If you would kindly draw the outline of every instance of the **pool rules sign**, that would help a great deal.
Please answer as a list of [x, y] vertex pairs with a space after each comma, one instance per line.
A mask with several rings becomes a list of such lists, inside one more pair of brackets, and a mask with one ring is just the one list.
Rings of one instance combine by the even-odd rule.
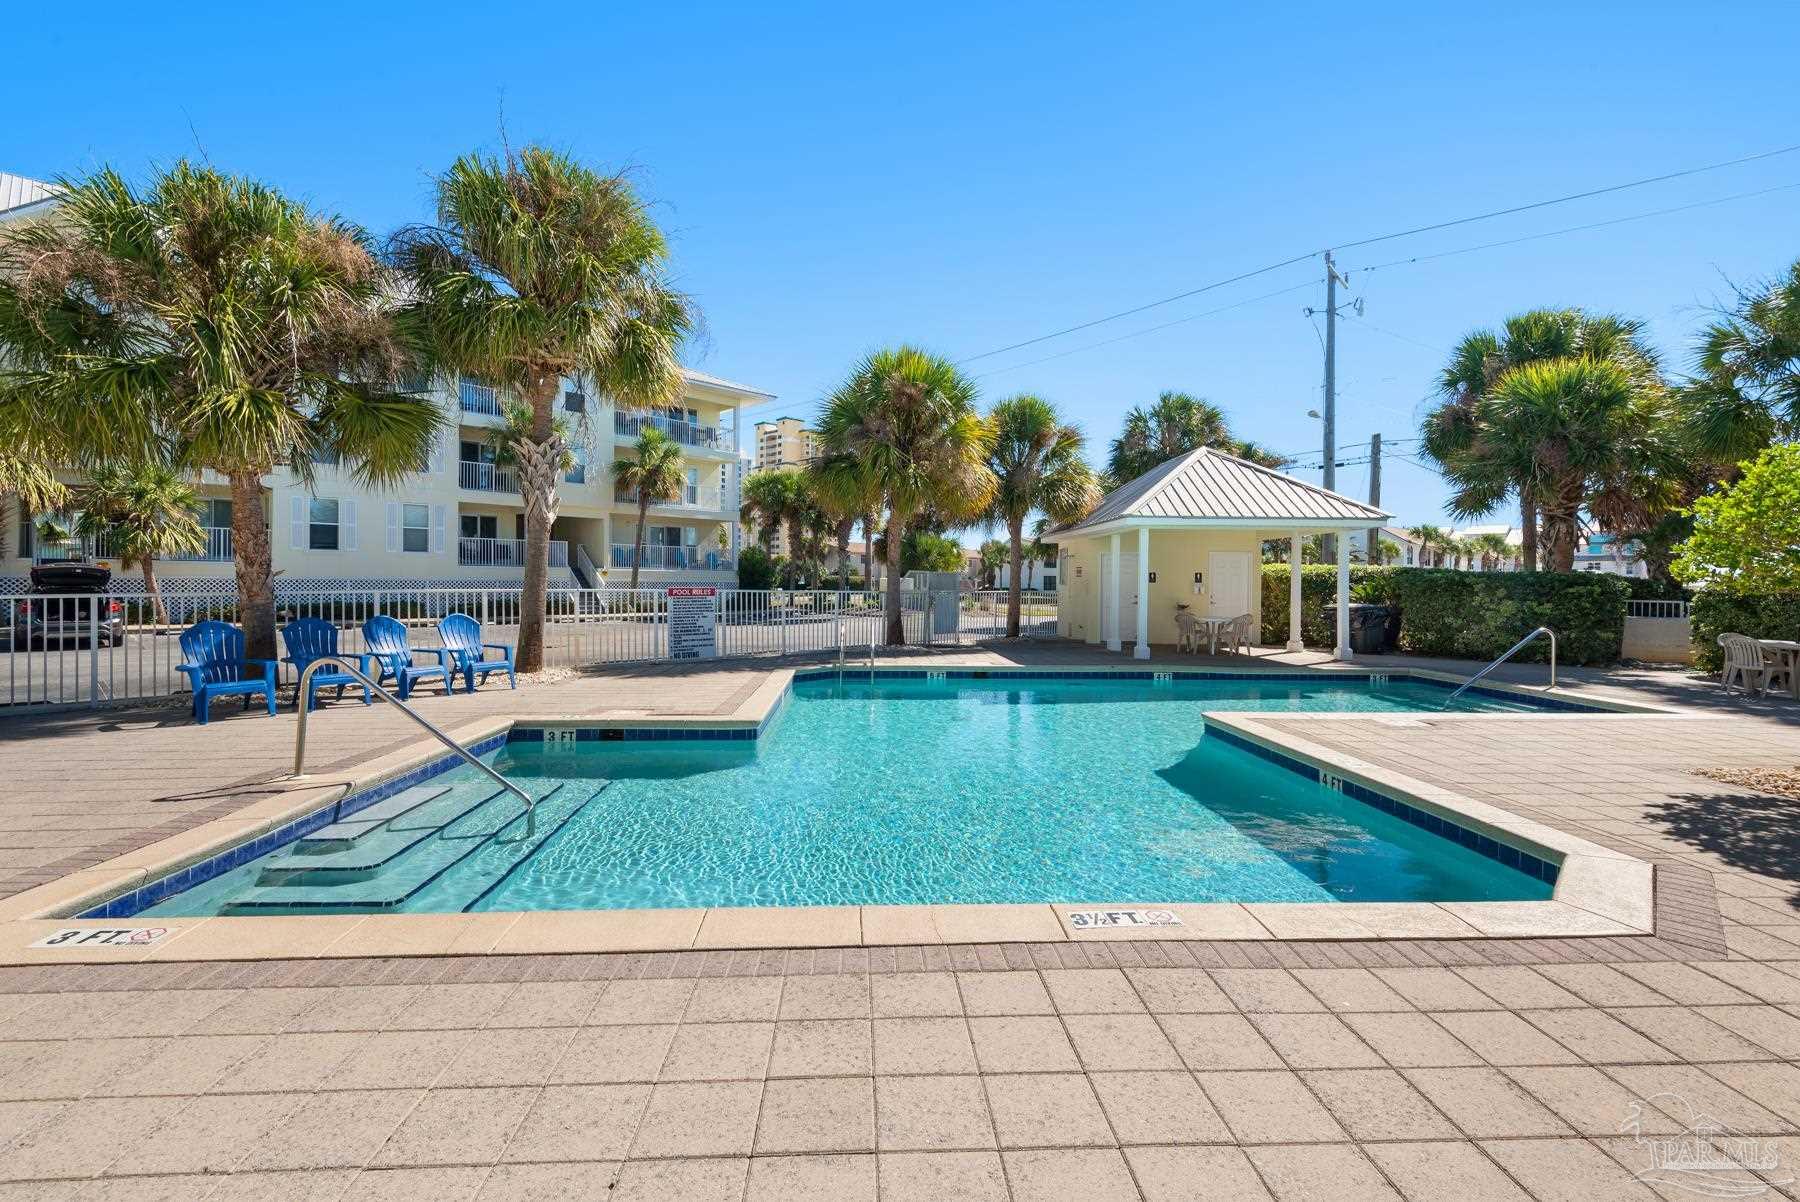
[[672, 660], [685, 660], [718, 657], [716, 633], [717, 587], [672, 586], [667, 589], [667, 622], [669, 655]]

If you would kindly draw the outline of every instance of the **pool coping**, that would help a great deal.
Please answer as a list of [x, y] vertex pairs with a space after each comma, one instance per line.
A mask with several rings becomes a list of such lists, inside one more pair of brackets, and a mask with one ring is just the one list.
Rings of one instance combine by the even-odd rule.
[[[1264, 725], [1257, 711], [1208, 712], [1207, 726], [1265, 750], [1297, 771], [1322, 772], [1480, 832], [1500, 842], [1557, 856], [1559, 869], [1552, 898], [1544, 901], [1409, 903], [1163, 903], [1150, 899], [1063, 904], [768, 907], [406, 914], [78, 918], [66, 918], [238, 846], [248, 846], [350, 797], [399, 780], [448, 758], [437, 743], [423, 740], [343, 771], [269, 782], [271, 794], [229, 815], [0, 901], [0, 964], [571, 953], [1110, 940], [1357, 940], [1617, 936], [1653, 935], [1654, 874], [1650, 863]], [[517, 730], [580, 728], [733, 732], [715, 737], [755, 738], [778, 716], [795, 678], [836, 674], [830, 665], [776, 669], [728, 716], [595, 717], [591, 714], [523, 714], [472, 721], [449, 732], [464, 746], [506, 738]], [[1319, 679], [1359, 669], [1340, 668], [1194, 669], [875, 667], [876, 675], [997, 677], [1102, 675], [1121, 678], [1286, 676]], [[1688, 714], [1559, 691], [1553, 696], [1585, 707], [1569, 713], [1401, 714], [1280, 713], [1283, 720], [1482, 721]], [[58, 930], [162, 927], [153, 943], [27, 946]], [[1076, 929], [1070, 914], [1086, 910], [1156, 910], [1172, 915], [1179, 923]], [[1453, 675], [1418, 668], [1384, 673], [1361, 667], [1360, 674], [1460, 683]], [[1491, 691], [1542, 700], [1545, 690], [1496, 683]]]

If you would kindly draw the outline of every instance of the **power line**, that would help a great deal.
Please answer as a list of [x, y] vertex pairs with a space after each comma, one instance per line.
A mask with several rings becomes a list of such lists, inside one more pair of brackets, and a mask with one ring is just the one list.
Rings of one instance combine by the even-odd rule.
[[1252, 297], [1244, 300], [1098, 342], [1085, 345], [1034, 360], [1014, 364], [977, 374], [975, 378], [985, 378], [992, 375], [1036, 365], [1149, 334], [1278, 296], [1313, 287], [1316, 281], [1308, 280], [1297, 285]]
[[1745, 164], [1800, 151], [1800, 143], [1761, 153], [1495, 210], [1338, 244], [1291, 257], [1169, 296], [1058, 330], [963, 358], [957, 362], [964, 364], [1050, 340], [1185, 299], [1296, 264], [1321, 254], [1327, 249], [1340, 250], [1358, 248], [1415, 235], [1520, 213]]
[[1347, 269], [1365, 273], [1396, 266], [1409, 265], [1557, 236], [1607, 227], [1756, 197], [1800, 187], [1800, 182], [1796, 182], [1697, 202], [1650, 211], [1502, 240]]

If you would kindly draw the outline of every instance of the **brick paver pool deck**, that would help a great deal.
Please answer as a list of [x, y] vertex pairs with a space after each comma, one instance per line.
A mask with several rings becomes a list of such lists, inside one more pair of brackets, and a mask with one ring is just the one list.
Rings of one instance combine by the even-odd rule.
[[[1641, 1181], [1654, 1142], [1706, 1121], [1767, 1141], [1774, 1166], [1721, 1175], [1800, 1198], [1800, 806], [1704, 779], [1697, 767], [1800, 764], [1800, 706], [1781, 700], [1727, 704], [1672, 673], [1577, 674], [1598, 692], [1683, 707], [1685, 717], [1524, 716], [1434, 724], [1263, 716], [1272, 726], [1657, 863], [1656, 935], [1597, 939], [1002, 944], [806, 950], [38, 966], [0, 969], [0, 1197], [741, 1199], [1695, 1198], [1678, 1171]], [[0, 723], [0, 895], [11, 894], [243, 807], [289, 767], [293, 721], [230, 717], [202, 730], [171, 709], [46, 716]], [[445, 724], [511, 711], [527, 693], [565, 713], [727, 714], [766, 678], [769, 664], [619, 670], [555, 685], [426, 701]], [[414, 741], [399, 714], [344, 705], [321, 714], [313, 735], [318, 766], [347, 765]], [[954, 652], [945, 662], [1111, 662], [1087, 648]]]

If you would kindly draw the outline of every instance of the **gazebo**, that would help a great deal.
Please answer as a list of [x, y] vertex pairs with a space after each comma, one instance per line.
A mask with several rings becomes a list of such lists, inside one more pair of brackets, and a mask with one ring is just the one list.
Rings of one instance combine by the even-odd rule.
[[[1349, 660], [1349, 534], [1378, 527], [1392, 516], [1379, 509], [1210, 448], [1202, 448], [1173, 459], [1112, 492], [1081, 522], [1053, 533], [1059, 549], [1059, 634], [1119, 651], [1132, 640], [1136, 659], [1148, 658], [1152, 642], [1178, 642], [1177, 606], [1186, 605], [1199, 615], [1261, 614], [1261, 548], [1266, 539], [1290, 539], [1290, 605], [1288, 651], [1301, 651], [1301, 540], [1318, 533], [1337, 534], [1338, 612], [1336, 626], [1336, 657]], [[1124, 637], [1135, 615], [1135, 640]]]

